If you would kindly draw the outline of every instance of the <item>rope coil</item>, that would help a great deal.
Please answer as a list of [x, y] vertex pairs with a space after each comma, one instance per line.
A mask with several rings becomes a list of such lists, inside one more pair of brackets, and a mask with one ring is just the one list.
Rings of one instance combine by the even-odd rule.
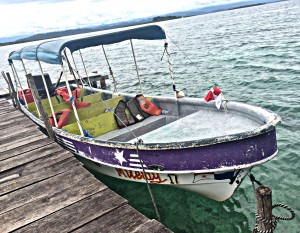
[[[258, 211], [255, 212], [255, 217], [256, 223], [254, 227], [253, 233], [273, 233], [275, 230], [277, 226], [278, 220], [292, 220], [294, 219], [296, 215], [292, 208], [286, 205], [281, 203], [277, 203], [277, 204], [272, 205], [272, 210], [277, 207], [280, 207], [287, 210], [291, 213], [291, 216], [287, 217], [277, 216], [272, 214], [272, 219], [266, 219], [259, 215]], [[272, 229], [266, 230], [262, 230], [259, 228], [259, 224], [260, 222], [268, 224], [272, 224]], [[254, 191], [255, 193], [255, 187], [254, 182], [259, 185], [262, 185], [262, 183], [255, 179], [254, 175], [250, 173], [249, 176], [250, 180], [251, 180]]]

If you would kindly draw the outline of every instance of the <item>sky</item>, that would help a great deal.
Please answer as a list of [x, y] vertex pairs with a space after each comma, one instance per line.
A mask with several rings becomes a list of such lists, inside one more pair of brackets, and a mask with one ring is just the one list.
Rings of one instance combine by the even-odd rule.
[[104, 24], [114, 23], [133, 19], [165, 14], [178, 11], [182, 11], [205, 7], [245, 1], [247, 0], [33, 0], [29, 1], [23, 0], [0, 0], [0, 38], [11, 37], [23, 35], [29, 35], [53, 31], [58, 31], [66, 29], [82, 28], [89, 26], [96, 26]]

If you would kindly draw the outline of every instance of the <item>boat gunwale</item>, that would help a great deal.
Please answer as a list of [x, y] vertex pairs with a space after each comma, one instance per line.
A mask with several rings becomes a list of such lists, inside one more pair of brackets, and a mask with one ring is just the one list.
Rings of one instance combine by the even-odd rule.
[[[189, 141], [176, 142], [158, 143], [147, 143], [139, 144], [139, 150], [156, 150], [183, 149], [207, 146], [240, 140], [253, 137], [272, 131], [279, 122], [281, 122], [281, 117], [275, 113], [263, 108], [237, 102], [230, 102], [236, 105], [241, 105], [245, 106], [249, 108], [258, 108], [268, 114], [268, 116], [273, 118], [269, 122], [253, 130], [247, 131], [240, 133], [232, 134], [221, 136]], [[113, 141], [105, 141], [100, 139], [84, 137], [84, 136], [72, 134], [60, 129], [53, 127], [54, 132], [57, 134], [70, 139], [81, 142], [105, 147], [115, 148], [132, 149], [136, 149], [136, 143], [123, 142]], [[22, 106], [23, 112], [31, 119], [39, 125], [45, 128], [44, 122], [29, 111], [26, 107]], [[186, 98], [191, 99], [203, 101], [202, 99], [198, 98]], [[163, 97], [155, 96], [154, 98], [167, 98]], [[169, 97], [169, 98], [174, 100], [174, 98]]]

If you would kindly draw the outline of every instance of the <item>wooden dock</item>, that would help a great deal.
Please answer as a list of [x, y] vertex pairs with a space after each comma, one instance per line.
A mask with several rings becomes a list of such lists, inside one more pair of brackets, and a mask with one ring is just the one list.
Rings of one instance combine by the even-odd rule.
[[9, 92], [8, 88], [0, 88], [0, 98], [3, 97], [9, 96]]
[[4, 99], [0, 99], [0, 218], [0, 232], [65, 232], [73, 231], [80, 232], [172, 232], [155, 220], [149, 219], [130, 206], [126, 200], [109, 189], [85, 169], [82, 165], [71, 153], [66, 151], [39, 131], [36, 125], [19, 111], [15, 109]]

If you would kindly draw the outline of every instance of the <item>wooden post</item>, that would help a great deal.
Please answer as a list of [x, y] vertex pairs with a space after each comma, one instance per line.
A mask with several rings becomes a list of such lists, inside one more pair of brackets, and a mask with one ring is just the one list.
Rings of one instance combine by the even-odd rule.
[[[258, 228], [262, 231], [267, 231], [271, 233], [273, 232], [272, 225], [272, 190], [268, 187], [261, 185], [256, 189], [255, 193], [256, 195], [257, 212], [260, 217], [268, 221], [268, 223], [267, 223], [263, 221], [258, 221]], [[253, 232], [257, 232], [255, 229]]]
[[16, 91], [14, 88], [14, 86], [9, 73], [7, 71], [6, 75], [8, 82], [12, 92], [12, 96], [13, 102], [14, 103], [16, 108], [21, 111], [20, 103], [19, 102]]
[[53, 130], [51, 124], [50, 126], [49, 118], [46, 112], [45, 112], [41, 102], [40, 96], [38, 95], [38, 91], [35, 84], [32, 76], [31, 73], [26, 75], [27, 80], [30, 87], [37, 107], [40, 113], [40, 115], [45, 125], [45, 129], [46, 128], [50, 139], [54, 140], [55, 138], [55, 134]]
[[3, 77], [7, 84], [9, 92], [10, 97], [11, 101], [12, 99], [13, 105], [16, 109], [16, 105], [15, 100], [13, 97], [11, 87], [7, 78], [4, 71], [1, 72], [1, 73]]

